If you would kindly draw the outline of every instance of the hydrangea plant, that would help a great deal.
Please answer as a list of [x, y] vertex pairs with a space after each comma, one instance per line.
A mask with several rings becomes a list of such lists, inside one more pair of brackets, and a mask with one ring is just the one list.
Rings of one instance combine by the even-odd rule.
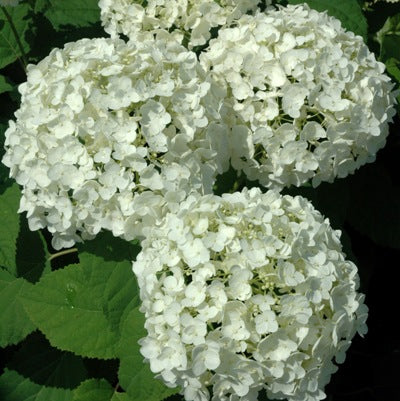
[[[372, 44], [376, 28], [366, 31], [374, 10], [397, 10], [396, 5], [363, 5], [357, 0], [344, 0], [338, 4], [325, 0], [288, 0], [87, 0], [0, 1], [0, 131], [4, 133], [0, 185], [0, 341], [6, 361], [0, 379], [0, 397], [10, 401], [178, 401], [266, 401], [270, 400], [311, 401], [337, 397], [326, 385], [345, 358], [355, 334], [366, 335], [368, 309], [363, 300], [369, 273], [363, 252], [358, 264], [345, 231], [365, 242], [400, 248], [397, 224], [399, 190], [382, 171], [382, 163], [365, 167], [351, 177], [338, 181], [374, 159], [387, 140], [390, 122], [394, 119], [398, 93], [390, 77], [400, 83], [400, 63], [396, 54], [400, 13], [389, 17]], [[386, 306], [395, 293], [386, 279], [384, 298]], [[362, 289], [355, 263], [361, 266]], [[379, 260], [379, 268], [385, 263], [386, 251]], [[367, 236], [353, 235], [353, 228]]]

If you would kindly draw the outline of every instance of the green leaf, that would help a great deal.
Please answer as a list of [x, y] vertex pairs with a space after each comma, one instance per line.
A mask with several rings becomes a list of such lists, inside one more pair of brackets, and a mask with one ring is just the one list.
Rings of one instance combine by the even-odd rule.
[[393, 185], [388, 173], [385, 168], [375, 163], [374, 165], [363, 166], [353, 178], [350, 185], [351, 191], [351, 200], [349, 203], [348, 220], [353, 227], [363, 234], [369, 237], [378, 245], [400, 249], [400, 187]]
[[112, 396], [111, 401], [133, 401], [133, 399], [126, 393], [114, 393], [113, 398]]
[[[22, 57], [22, 53], [19, 47], [13, 31], [3, 9], [0, 12], [0, 23], [3, 22], [2, 27], [0, 30], [0, 69], [12, 63], [17, 59]], [[29, 53], [30, 47], [25, 37], [32, 23], [31, 12], [30, 6], [27, 4], [21, 4], [16, 7], [9, 7], [7, 10], [13, 22], [25, 53]]]
[[71, 25], [77, 27], [86, 27], [100, 21], [100, 9], [98, 5], [98, 0], [49, 0], [49, 7], [45, 10], [45, 15], [49, 20], [55, 29], [59, 30], [66, 26]]
[[59, 388], [46, 387], [36, 383], [15, 371], [6, 368], [2, 376], [0, 376], [0, 399], [7, 401], [72, 401], [72, 390]]
[[289, 0], [288, 4], [301, 4], [305, 2], [312, 8], [320, 12], [327, 11], [329, 15], [335, 17], [341, 21], [343, 27], [363, 37], [365, 42], [367, 39], [367, 21], [357, 0], [341, 0], [341, 2], [329, 0]]
[[178, 393], [178, 388], [171, 389], [164, 385], [161, 381], [154, 378], [154, 374], [150, 370], [148, 364], [144, 362], [139, 350], [138, 340], [146, 335], [144, 327], [144, 316], [137, 307], [128, 314], [122, 326], [121, 338], [118, 350], [120, 361], [119, 378], [120, 384], [130, 397], [130, 401], [160, 401], [171, 395]]
[[16, 242], [19, 230], [19, 216], [17, 212], [20, 198], [20, 191], [17, 185], [15, 184], [11, 187], [6, 189], [4, 193], [0, 195], [0, 219], [2, 226], [7, 229], [0, 230], [0, 266], [6, 267], [10, 272], [15, 274], [17, 269], [15, 256], [16, 254]]
[[0, 347], [4, 347], [12, 344], [16, 344], [26, 337], [31, 332], [36, 328], [27, 315], [23, 307], [20, 299], [31, 285], [25, 280], [21, 278], [16, 278], [4, 269], [0, 269], [0, 319], [1, 323], [0, 330]]
[[13, 86], [9, 83], [3, 75], [0, 75], [0, 94], [6, 92], [12, 91], [13, 90]]
[[73, 401], [110, 401], [113, 394], [114, 390], [108, 381], [104, 379], [90, 379], [81, 383], [81, 385], [74, 390]]
[[400, 45], [400, 14], [397, 14], [388, 18], [382, 28], [377, 32], [376, 37], [380, 45], [380, 52], [379, 59], [384, 62], [385, 62], [389, 73], [393, 76], [399, 81], [399, 77], [400, 73], [399, 69], [400, 57], [399, 49]]
[[24, 301], [24, 306], [32, 320], [45, 335], [53, 346], [84, 356], [107, 359], [114, 358], [116, 354], [116, 345], [119, 339], [119, 324], [122, 316], [137, 303], [137, 286], [131, 265], [131, 259], [132, 246], [127, 242], [107, 235], [101, 235], [86, 246], [80, 246], [80, 264], [71, 265], [61, 270], [54, 271], [44, 276], [31, 290]]
[[400, 82], [400, 61], [394, 58], [390, 58], [385, 62], [386, 65], [387, 71], [399, 84]]

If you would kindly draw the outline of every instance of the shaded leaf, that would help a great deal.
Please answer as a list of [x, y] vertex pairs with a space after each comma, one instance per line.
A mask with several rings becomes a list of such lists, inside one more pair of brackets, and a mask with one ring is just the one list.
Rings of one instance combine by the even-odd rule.
[[[387, 72], [394, 78], [395, 78], [398, 83], [400, 83], [400, 61], [397, 59], [393, 58], [389, 58], [385, 63], [386, 64]], [[400, 47], [400, 42], [399, 45]]]
[[[80, 246], [80, 264], [71, 265], [61, 270], [54, 271], [46, 275], [31, 289], [24, 302], [24, 306], [33, 321], [46, 336], [53, 346], [84, 356], [107, 359], [113, 358], [117, 355], [115, 349], [119, 339], [119, 322], [124, 313], [128, 308], [132, 308], [135, 302], [137, 287], [136, 281], [131, 269], [131, 262], [129, 258], [131, 246], [128, 242], [106, 236], [101, 236], [88, 243], [88, 247]], [[117, 259], [113, 261], [113, 252]]]
[[20, 223], [20, 228], [17, 240], [16, 259], [16, 273], [17, 277], [22, 277], [33, 283], [37, 282], [43, 274], [47, 274], [51, 271], [51, 267], [49, 258], [50, 256], [45, 239], [40, 231], [31, 231], [29, 228], [25, 213], [24, 215], [19, 215]]
[[357, 0], [342, 0], [339, 2], [335, 2], [331, 0], [289, 0], [288, 4], [301, 4], [305, 2], [312, 8], [320, 12], [327, 11], [329, 15], [335, 17], [341, 21], [343, 27], [363, 37], [365, 42], [367, 39], [367, 21]]
[[80, 386], [75, 389], [73, 393], [73, 401], [110, 401], [113, 394], [114, 390], [108, 381], [104, 379], [90, 379], [81, 383]]
[[17, 212], [20, 198], [20, 191], [16, 183], [11, 186], [12, 187], [6, 189], [5, 192], [0, 195], [0, 219], [2, 226], [7, 229], [0, 230], [0, 266], [4, 266], [9, 272], [15, 275], [17, 270], [15, 257], [16, 253], [16, 243], [19, 230], [19, 216]]
[[0, 319], [1, 323], [0, 330], [0, 347], [4, 347], [12, 344], [16, 344], [26, 337], [31, 332], [36, 328], [29, 318], [22, 305], [20, 298], [26, 292], [30, 285], [27, 281], [21, 278], [16, 278], [7, 271], [3, 269], [0, 269]]
[[73, 354], [53, 348], [44, 337], [41, 333], [37, 332], [28, 337], [23, 343], [21, 347], [15, 354], [7, 367], [28, 378], [35, 383], [43, 386], [69, 389], [73, 389], [78, 386], [81, 382], [87, 378], [87, 373], [82, 358], [78, 357]]
[[37, 384], [13, 370], [6, 369], [0, 379], [0, 399], [8, 401], [72, 401], [72, 390], [67, 389], [47, 387]]
[[396, 15], [388, 17], [383, 26], [377, 33], [376, 36], [377, 40], [380, 45], [380, 60], [384, 61], [392, 57], [396, 59], [400, 58], [399, 50], [400, 38], [400, 14], [396, 14]]
[[140, 354], [138, 340], [146, 335], [144, 327], [144, 315], [140, 313], [138, 308], [134, 308], [127, 316], [122, 326], [121, 338], [118, 350], [120, 361], [119, 378], [122, 388], [127, 392], [130, 397], [130, 401], [160, 401], [173, 394], [177, 394], [180, 389], [176, 388], [171, 389], [166, 386], [159, 380], [154, 378], [154, 374], [150, 370], [149, 365], [143, 361], [144, 357]]
[[[3, 22], [2, 27], [0, 30], [0, 69], [22, 57], [22, 53], [18, 45], [17, 41], [9, 23], [4, 13], [4, 10], [0, 10], [0, 22]], [[32, 22], [30, 14], [31, 10], [29, 4], [21, 4], [16, 7], [9, 7], [7, 10], [13, 22], [25, 53], [29, 52], [30, 47], [25, 38], [25, 35], [30, 27]]]

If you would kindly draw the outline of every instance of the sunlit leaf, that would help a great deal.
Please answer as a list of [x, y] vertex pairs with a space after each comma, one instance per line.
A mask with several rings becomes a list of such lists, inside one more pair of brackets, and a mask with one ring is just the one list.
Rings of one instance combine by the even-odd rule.
[[[0, 68], [2, 68], [22, 57], [22, 53], [17, 40], [3, 9], [0, 9], [0, 23], [3, 22], [0, 26], [2, 26], [0, 30]], [[27, 4], [21, 4], [16, 7], [8, 7], [6, 12], [10, 15], [25, 53], [29, 51], [30, 47], [25, 37], [32, 23], [32, 19], [30, 13], [30, 6]]]
[[113, 394], [114, 390], [107, 380], [103, 379], [90, 379], [81, 383], [74, 391], [73, 397], [73, 401], [110, 401]]
[[71, 265], [46, 275], [33, 287], [27, 296], [24, 305], [31, 319], [47, 337], [53, 346], [85, 356], [107, 359], [116, 357], [116, 345], [119, 340], [119, 326], [120, 320], [126, 310], [133, 307], [137, 299], [137, 285], [131, 269], [131, 247], [129, 243], [121, 240], [106, 236], [102, 236], [88, 243], [88, 247], [81, 247], [80, 264]]
[[1, 323], [0, 328], [0, 347], [4, 347], [8, 345], [15, 344], [21, 341], [22, 339], [36, 328], [29, 318], [22, 305], [20, 299], [31, 285], [25, 280], [21, 278], [16, 278], [7, 271], [1, 268], [0, 269], [0, 319]]

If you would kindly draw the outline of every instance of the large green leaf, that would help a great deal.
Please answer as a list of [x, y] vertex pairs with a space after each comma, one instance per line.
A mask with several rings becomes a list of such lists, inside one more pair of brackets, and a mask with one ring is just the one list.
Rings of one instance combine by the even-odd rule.
[[77, 27], [86, 27], [99, 21], [100, 19], [100, 9], [98, 6], [98, 0], [39, 0], [36, 9], [43, 11], [45, 15], [49, 20], [56, 30], [59, 30], [66, 26], [71, 25]]
[[288, 4], [301, 4], [305, 2], [312, 8], [320, 12], [327, 11], [329, 15], [335, 17], [341, 21], [343, 27], [363, 37], [365, 42], [367, 39], [367, 24], [366, 19], [357, 0], [343, 0], [339, 1], [325, 0], [289, 0]]
[[0, 221], [3, 228], [0, 232], [0, 266], [4, 266], [11, 272], [15, 273], [17, 268], [15, 254], [16, 256], [16, 243], [19, 230], [19, 216], [17, 213], [20, 197], [20, 191], [17, 185], [15, 184], [11, 187], [6, 189], [5, 192], [0, 195]]
[[1, 323], [0, 328], [0, 347], [4, 347], [8, 345], [15, 344], [21, 341], [27, 335], [35, 329], [35, 325], [31, 322], [22, 305], [20, 299], [31, 285], [25, 280], [21, 278], [16, 278], [7, 271], [1, 268], [0, 269], [0, 319]]
[[118, 353], [120, 360], [119, 378], [121, 387], [128, 393], [131, 401], [160, 401], [173, 394], [176, 394], [179, 390], [178, 388], [172, 389], [165, 386], [161, 381], [154, 378], [154, 374], [150, 370], [148, 364], [144, 362], [139, 350], [138, 340], [146, 335], [144, 327], [144, 315], [139, 312], [138, 308], [134, 308], [126, 317], [123, 323], [120, 343], [118, 349]]
[[6, 369], [0, 379], [0, 399], [6, 401], [72, 401], [72, 390], [68, 389], [49, 387], [43, 386], [34, 382], [15, 371]]
[[90, 379], [85, 381], [78, 387], [74, 391], [73, 397], [73, 401], [110, 401], [113, 394], [114, 390], [106, 379]]
[[[18, 44], [17, 40], [3, 9], [0, 12], [0, 69], [12, 63], [17, 59], [22, 57], [22, 52]], [[21, 4], [17, 7], [8, 7], [7, 10], [12, 20], [25, 53], [28, 53], [30, 47], [25, 37], [32, 23], [32, 19], [30, 14], [31, 10], [29, 4]]]
[[137, 303], [137, 285], [131, 269], [132, 249], [130, 243], [114, 238], [109, 235], [103, 235], [88, 243], [87, 247], [81, 245], [80, 264], [71, 265], [61, 270], [54, 271], [44, 276], [31, 290], [24, 301], [24, 306], [32, 320], [46, 336], [53, 346], [73, 352], [79, 355], [107, 359], [116, 357], [116, 345], [119, 340], [119, 321], [126, 311]]

